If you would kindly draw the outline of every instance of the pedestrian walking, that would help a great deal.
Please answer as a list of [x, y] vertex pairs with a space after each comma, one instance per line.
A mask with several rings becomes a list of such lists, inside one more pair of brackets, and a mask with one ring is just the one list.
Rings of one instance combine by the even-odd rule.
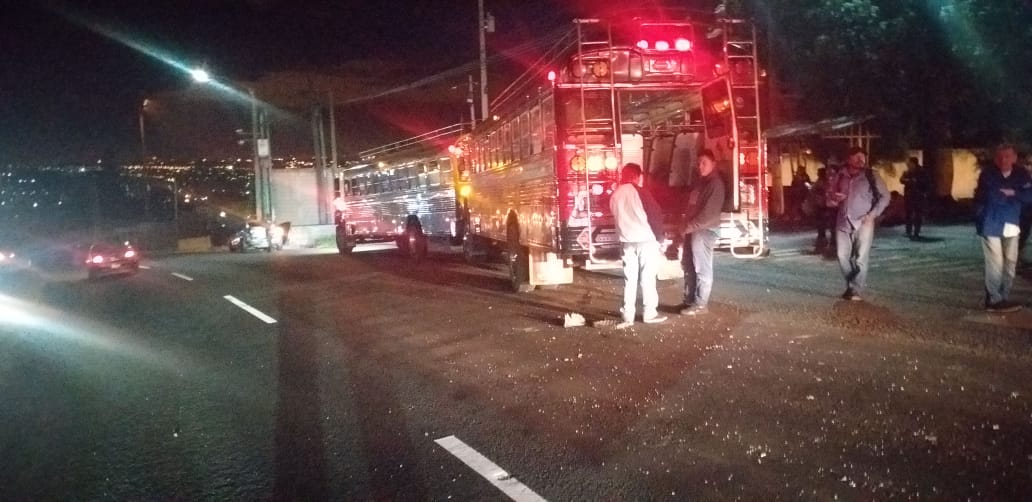
[[798, 165], [793, 175], [789, 190], [788, 211], [789, 221], [803, 223], [805, 222], [805, 217], [804, 204], [809, 196], [811, 185], [811, 181], [804, 165]]
[[866, 153], [860, 147], [855, 147], [850, 150], [845, 168], [841, 170], [836, 179], [829, 198], [838, 202], [838, 209], [836, 219], [836, 248], [838, 261], [846, 283], [846, 289], [842, 296], [843, 299], [858, 301], [862, 299], [861, 294], [866, 284], [870, 252], [873, 241], [876, 219], [888, 207], [890, 195], [884, 181], [867, 164]]
[[661, 323], [667, 318], [658, 314], [658, 293], [656, 287], [657, 274], [661, 256], [660, 243], [663, 239], [663, 217], [661, 209], [650, 193], [642, 188], [644, 178], [641, 166], [630, 162], [621, 169], [621, 182], [610, 197], [610, 209], [614, 217], [619, 240], [622, 245], [623, 274], [625, 280], [621, 312], [622, 322], [616, 326], [622, 329], [633, 324], [636, 314], [637, 292], [640, 284], [643, 310], [643, 323]]
[[718, 235], [721, 214], [725, 197], [725, 190], [723, 182], [716, 170], [716, 160], [712, 150], [702, 150], [698, 158], [698, 176], [689, 188], [686, 201], [685, 214], [684, 240], [682, 254], [682, 266], [684, 274], [683, 304], [680, 313], [684, 315], [697, 315], [706, 313], [713, 282], [713, 251]]
[[828, 200], [829, 186], [830, 182], [827, 168], [822, 167], [817, 170], [817, 178], [813, 185], [809, 198], [809, 204], [812, 209], [812, 216], [817, 232], [815, 244], [815, 254], [823, 254], [828, 247], [828, 238], [829, 234], [833, 235], [834, 221], [834, 216], [828, 214], [834, 211], [828, 205]]
[[931, 194], [931, 180], [925, 170], [916, 157], [909, 157], [907, 171], [902, 176], [900, 180], [904, 188], [905, 230], [906, 236], [913, 240], [919, 240], [922, 226], [929, 198]]
[[1019, 226], [1022, 205], [1029, 203], [1032, 198], [1032, 179], [1025, 169], [1015, 169], [1016, 151], [1012, 145], [1002, 144], [995, 149], [993, 165], [984, 167], [979, 176], [975, 192], [976, 230], [981, 239], [985, 263], [985, 306], [987, 312], [1012, 312], [1022, 308], [1008, 299], [1015, 274], [1018, 255]]

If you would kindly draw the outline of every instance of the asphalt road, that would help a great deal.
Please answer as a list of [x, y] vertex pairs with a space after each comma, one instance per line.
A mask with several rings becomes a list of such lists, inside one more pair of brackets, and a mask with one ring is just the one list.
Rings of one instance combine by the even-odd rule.
[[[506, 292], [501, 266], [466, 266], [457, 254], [438, 247], [426, 263], [412, 264], [386, 245], [363, 245], [349, 258], [323, 252], [185, 255], [145, 260], [149, 268], [132, 277], [85, 281], [67, 272], [16, 273], [0, 276], [0, 459], [0, 499], [177, 499], [494, 500], [543, 498], [547, 500], [872, 499], [1024, 499], [1032, 490], [1032, 312], [992, 316], [981, 311], [981, 257], [969, 227], [931, 227], [929, 242], [912, 243], [887, 230], [877, 240], [867, 302], [840, 302], [842, 283], [834, 263], [806, 253], [809, 235], [779, 235], [771, 258], [746, 262], [719, 255], [712, 313], [697, 320], [674, 315], [667, 323], [620, 330], [606, 327], [562, 328], [560, 318], [571, 311], [595, 321], [615, 318], [620, 280], [609, 274], [579, 273], [574, 285], [519, 295]], [[679, 281], [661, 284], [661, 301], [671, 306], [678, 302]], [[1014, 298], [1032, 299], [1030, 282], [1019, 278]]]

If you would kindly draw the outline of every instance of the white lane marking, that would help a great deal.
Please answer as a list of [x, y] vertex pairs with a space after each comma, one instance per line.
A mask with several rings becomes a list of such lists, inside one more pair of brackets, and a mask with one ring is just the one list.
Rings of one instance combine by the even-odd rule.
[[496, 464], [457, 438], [453, 435], [434, 440], [435, 442], [475, 471], [512, 499], [518, 502], [545, 502], [545, 500], [528, 487], [514, 478]]
[[225, 295], [223, 298], [268, 324], [273, 324], [278, 322], [269, 316], [231, 295]]
[[179, 273], [173, 272], [172, 271], [171, 275], [184, 280], [189, 281], [193, 281], [194, 279], [188, 276]]
[[139, 265], [139, 268], [142, 269], [146, 270], [150, 270], [152, 268], [149, 266], [143, 265]]

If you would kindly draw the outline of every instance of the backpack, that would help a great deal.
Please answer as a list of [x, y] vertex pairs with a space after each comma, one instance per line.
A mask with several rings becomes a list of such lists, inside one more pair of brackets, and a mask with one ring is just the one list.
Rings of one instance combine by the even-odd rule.
[[874, 176], [873, 168], [869, 167], [865, 169], [865, 175], [869, 184], [869, 188], [871, 192], [872, 196], [872, 209], [877, 206], [881, 199], [882, 195], [877, 189], [876, 182]]

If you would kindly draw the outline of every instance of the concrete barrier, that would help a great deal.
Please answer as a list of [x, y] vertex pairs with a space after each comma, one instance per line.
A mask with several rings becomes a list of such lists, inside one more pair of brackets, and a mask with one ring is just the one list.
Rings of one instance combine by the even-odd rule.
[[204, 237], [189, 238], [183, 239], [179, 239], [177, 243], [177, 252], [184, 253], [194, 253], [211, 251], [212, 248], [210, 238], [206, 236]]

